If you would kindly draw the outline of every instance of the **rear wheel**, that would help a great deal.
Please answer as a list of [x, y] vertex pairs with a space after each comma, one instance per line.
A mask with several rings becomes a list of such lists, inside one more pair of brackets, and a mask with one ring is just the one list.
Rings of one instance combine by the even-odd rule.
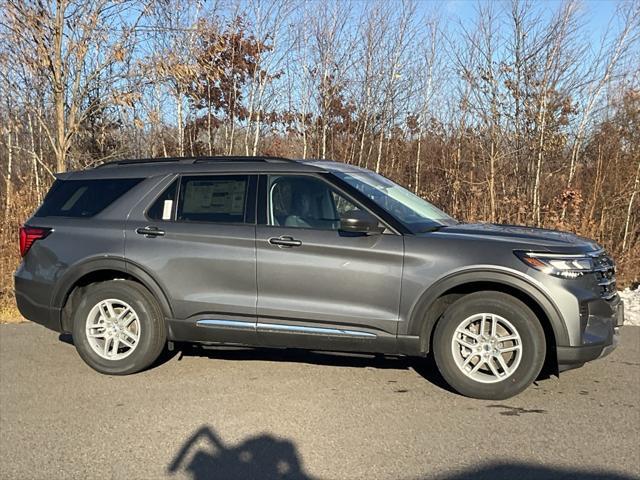
[[80, 356], [89, 366], [102, 373], [120, 375], [135, 373], [148, 367], [158, 358], [166, 342], [166, 330], [161, 310], [152, 295], [140, 284], [126, 280], [113, 280], [88, 286], [78, 307], [74, 313], [73, 330], [74, 343]]
[[449, 307], [437, 324], [433, 340], [433, 349], [436, 363], [444, 379], [459, 393], [472, 397], [486, 399], [505, 399], [518, 394], [530, 385], [539, 374], [545, 359], [546, 348], [544, 332], [535, 314], [521, 301], [509, 295], [499, 292], [484, 291], [464, 296]]

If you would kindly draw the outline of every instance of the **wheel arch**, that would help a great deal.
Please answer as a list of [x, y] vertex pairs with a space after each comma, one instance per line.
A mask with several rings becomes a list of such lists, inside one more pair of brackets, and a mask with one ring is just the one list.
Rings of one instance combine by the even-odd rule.
[[79, 300], [78, 296], [81, 292], [83, 287], [95, 282], [119, 279], [126, 279], [135, 281], [145, 287], [158, 302], [163, 313], [166, 318], [172, 318], [172, 309], [166, 293], [157, 281], [139, 265], [121, 258], [101, 258], [88, 260], [69, 269], [57, 282], [58, 287], [52, 293], [52, 305], [60, 314], [60, 325], [63, 332], [71, 332], [71, 313]]
[[[512, 295], [520, 300], [532, 309], [541, 322], [549, 346], [548, 353], [555, 352], [556, 345], [569, 343], [568, 333], [559, 310], [546, 293], [533, 283], [511, 272], [483, 270], [475, 270], [452, 274], [438, 281], [424, 292], [414, 306], [410, 315], [408, 334], [420, 337], [420, 351], [426, 353], [431, 350], [431, 340], [434, 327], [446, 308], [459, 298], [469, 293], [487, 290], [498, 291]], [[554, 362], [551, 357], [549, 361]]]

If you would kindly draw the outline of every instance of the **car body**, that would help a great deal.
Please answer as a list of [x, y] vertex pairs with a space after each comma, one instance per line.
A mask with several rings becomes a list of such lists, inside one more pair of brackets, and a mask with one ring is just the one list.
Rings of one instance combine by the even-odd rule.
[[[157, 306], [161, 324], [158, 342], [197, 342], [425, 356], [432, 350], [436, 328], [444, 314], [472, 293], [482, 302], [482, 291], [508, 296], [527, 314], [476, 319], [460, 342], [481, 349], [475, 335], [493, 322], [508, 334], [514, 327], [507, 316], [536, 318], [544, 335], [544, 362], [561, 372], [609, 353], [617, 343], [618, 327], [623, 323], [623, 305], [615, 290], [615, 265], [596, 242], [564, 232], [507, 225], [459, 223], [380, 176], [359, 167], [328, 161], [299, 161], [269, 157], [203, 157], [197, 158], [121, 161], [91, 169], [60, 174], [42, 206], [25, 224], [24, 242], [32, 241], [14, 277], [17, 304], [24, 317], [56, 331], [78, 333], [74, 328], [74, 318], [88, 287], [118, 280], [136, 283], [149, 294], [146, 300]], [[93, 310], [92, 334], [100, 335], [106, 318], [117, 330], [117, 312], [131, 311], [125, 301], [114, 312]], [[518, 392], [514, 390], [476, 392], [453, 386], [464, 393], [485, 398], [503, 398]], [[119, 356], [122, 348], [91, 339], [94, 351], [114, 347]], [[455, 360], [474, 364], [463, 344]], [[139, 369], [140, 365], [110, 373], [128, 373]]]

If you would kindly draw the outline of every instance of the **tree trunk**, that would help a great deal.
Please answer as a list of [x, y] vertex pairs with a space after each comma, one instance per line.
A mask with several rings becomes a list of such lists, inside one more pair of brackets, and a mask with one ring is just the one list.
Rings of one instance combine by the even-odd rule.
[[66, 171], [66, 157], [67, 149], [65, 146], [66, 131], [65, 112], [65, 98], [62, 45], [64, 36], [65, 11], [67, 6], [65, 0], [57, 0], [56, 5], [56, 14], [53, 32], [53, 73], [53, 93], [55, 109], [55, 115], [56, 133], [54, 149], [56, 158], [56, 171], [61, 172]]
[[253, 143], [252, 151], [252, 155], [257, 155], [258, 148], [260, 136], [260, 123], [261, 117], [260, 110], [256, 111], [255, 129]]
[[384, 120], [382, 123], [379, 142], [378, 147], [376, 164], [375, 169], [376, 173], [380, 173], [382, 154], [383, 145], [384, 139]]
[[31, 114], [28, 114], [27, 117], [31, 143], [32, 166], [34, 178], [36, 197], [39, 203], [41, 198], [39, 173], [38, 166], [38, 159], [36, 149], [35, 138], [32, 118]]
[[178, 131], [178, 153], [180, 157], [184, 157], [184, 131], [183, 114], [182, 95], [179, 89], [176, 93], [176, 100]]
[[634, 210], [633, 209], [634, 201], [639, 189], [640, 183], [640, 162], [639, 160], [634, 183], [634, 186], [629, 202], [626, 215], [624, 235], [623, 236], [622, 249], [623, 253], [626, 250], [628, 237], [629, 233], [630, 219]]
[[491, 223], [496, 223], [496, 205], [495, 182], [496, 145], [492, 139], [490, 150], [490, 166], [489, 179], [490, 213], [490, 217]]
[[307, 136], [304, 111], [301, 114], [302, 120], [301, 124], [302, 128], [303, 146], [303, 153], [302, 158], [305, 159], [307, 158], [308, 143]]
[[12, 177], [13, 155], [13, 144], [12, 131], [10, 128], [7, 134], [7, 149], [8, 153], [7, 162], [6, 187], [5, 194], [6, 195], [5, 202], [5, 215], [4, 224], [7, 225], [8, 220], [11, 208], [12, 190]]
[[363, 154], [365, 137], [368, 124], [368, 114], [366, 114], [363, 125], [362, 132], [360, 139], [360, 143], [358, 156], [358, 160], [357, 164], [359, 167], [362, 166], [362, 156]]
[[538, 114], [537, 123], [539, 127], [539, 139], [537, 147], [538, 150], [536, 159], [535, 170], [533, 198], [533, 213], [535, 224], [537, 227], [541, 226], [541, 203], [540, 192], [541, 172], [544, 154], [544, 147], [546, 124], [546, 107], [546, 92], [544, 92], [541, 99]]
[[419, 196], [420, 178], [421, 156], [422, 127], [421, 127], [418, 135], [417, 146], [416, 156], [415, 169], [414, 192]]
[[212, 128], [212, 113], [211, 108], [212, 110], [211, 88], [210, 81], [207, 84], [207, 132], [208, 148], [208, 152], [209, 156], [213, 156]]

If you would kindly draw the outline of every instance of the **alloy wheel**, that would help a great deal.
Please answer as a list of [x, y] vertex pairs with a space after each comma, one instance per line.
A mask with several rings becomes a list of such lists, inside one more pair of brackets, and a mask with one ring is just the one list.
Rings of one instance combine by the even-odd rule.
[[457, 366], [468, 378], [481, 383], [494, 383], [502, 381], [511, 376], [517, 369], [522, 358], [522, 339], [513, 324], [503, 317], [492, 313], [479, 313], [468, 317], [461, 322], [456, 329], [451, 342], [451, 347], [454, 360]]
[[120, 299], [105, 299], [96, 304], [88, 314], [86, 322], [86, 337], [93, 351], [103, 358], [109, 360], [120, 360], [130, 355], [136, 348], [140, 340], [141, 324], [138, 315], [130, 305]]

